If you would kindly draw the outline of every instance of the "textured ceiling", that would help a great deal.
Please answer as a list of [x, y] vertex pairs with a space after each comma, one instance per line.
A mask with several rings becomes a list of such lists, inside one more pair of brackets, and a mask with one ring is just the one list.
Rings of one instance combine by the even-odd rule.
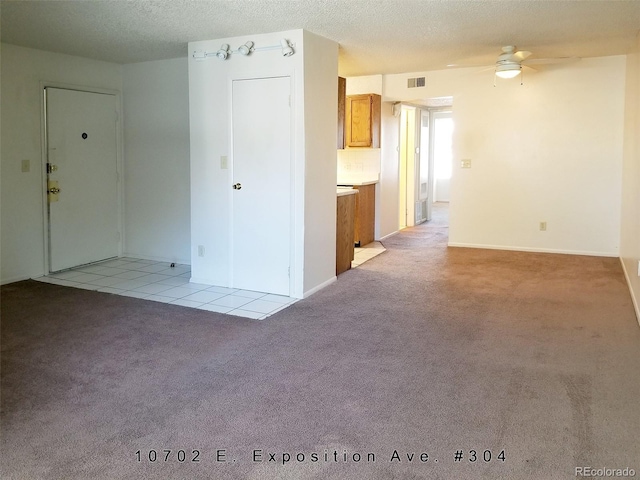
[[340, 43], [340, 74], [346, 76], [424, 71], [444, 68], [450, 63], [490, 64], [495, 61], [501, 46], [514, 44], [523, 49], [532, 51], [535, 57], [575, 56], [584, 57], [623, 54], [629, 51], [640, 28], [640, 1], [543, 1], [513, 0], [493, 1], [415, 0], [221, 0], [199, 1], [180, 0], [148, 1], [139, 0], [31, 1], [13, 1], [1, 0], [1, 37], [3, 42], [29, 47], [119, 63], [127, 63], [179, 57], [187, 55], [187, 42], [234, 36], [241, 36], [302, 28]]

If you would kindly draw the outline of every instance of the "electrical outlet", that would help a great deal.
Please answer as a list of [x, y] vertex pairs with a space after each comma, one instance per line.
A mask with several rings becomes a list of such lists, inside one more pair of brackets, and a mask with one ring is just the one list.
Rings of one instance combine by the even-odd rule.
[[198, 245], [198, 256], [200, 257], [204, 257], [205, 255], [205, 247], [202, 245]]
[[461, 168], [471, 168], [471, 159], [462, 159], [461, 162]]
[[546, 231], [547, 229], [547, 223], [546, 221], [542, 221], [541, 223], [540, 221], [539, 227], [540, 231]]

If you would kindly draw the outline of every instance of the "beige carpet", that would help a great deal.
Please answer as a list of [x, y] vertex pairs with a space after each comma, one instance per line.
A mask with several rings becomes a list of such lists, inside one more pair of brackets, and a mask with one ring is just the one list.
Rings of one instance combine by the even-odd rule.
[[340, 276], [337, 283], [261, 322], [159, 303], [27, 281], [1, 287], [2, 325], [1, 415], [2, 479], [361, 479], [575, 479], [575, 467], [632, 468], [639, 474], [640, 332], [618, 259], [447, 248], [446, 218], [435, 218], [433, 222], [405, 231], [384, 242], [387, 252]]

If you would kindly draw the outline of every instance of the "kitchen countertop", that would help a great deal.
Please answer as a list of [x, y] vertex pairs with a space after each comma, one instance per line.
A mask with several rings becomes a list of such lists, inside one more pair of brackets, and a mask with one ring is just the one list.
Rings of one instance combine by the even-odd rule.
[[349, 195], [353, 194], [357, 194], [358, 192], [357, 190], [349, 187], [337, 187], [337, 196]]
[[377, 179], [375, 180], [365, 180], [361, 181], [343, 182], [338, 182], [338, 186], [362, 186], [375, 184], [380, 182]]

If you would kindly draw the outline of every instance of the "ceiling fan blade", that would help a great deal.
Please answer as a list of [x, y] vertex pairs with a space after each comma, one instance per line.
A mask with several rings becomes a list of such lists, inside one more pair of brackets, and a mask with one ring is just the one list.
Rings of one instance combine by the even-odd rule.
[[518, 51], [512, 54], [512, 58], [516, 61], [521, 62], [530, 56], [532, 53], [528, 51]]
[[544, 58], [527, 60], [522, 63], [525, 65], [534, 65], [555, 64], [572, 63], [580, 60], [580, 57], [557, 57], [553, 58]]

